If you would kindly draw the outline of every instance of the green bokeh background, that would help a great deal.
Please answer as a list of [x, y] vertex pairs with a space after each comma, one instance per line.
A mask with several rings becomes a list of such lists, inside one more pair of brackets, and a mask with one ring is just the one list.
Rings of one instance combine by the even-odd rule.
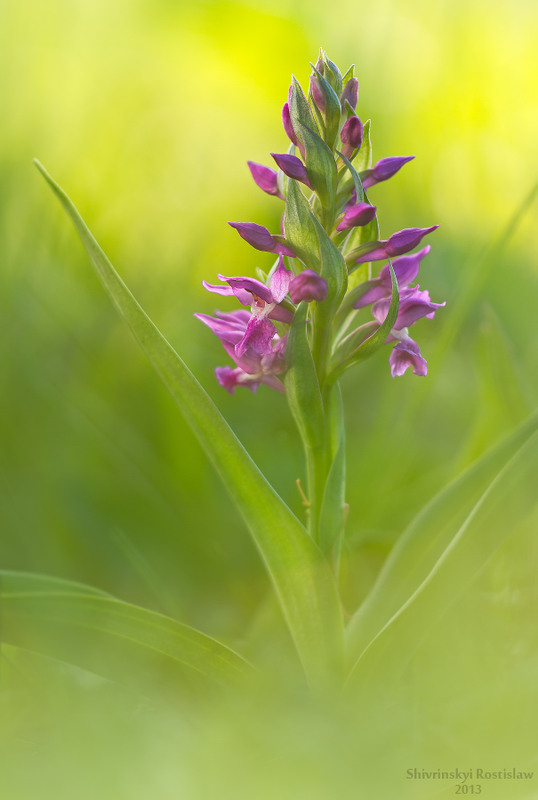
[[[215, 339], [191, 314], [213, 311], [215, 299], [201, 289], [201, 279], [215, 280], [216, 273], [253, 275], [256, 266], [269, 267], [270, 256], [250, 250], [226, 224], [227, 220], [255, 221], [277, 231], [281, 206], [254, 187], [245, 160], [269, 162], [269, 151], [283, 152], [288, 145], [279, 119], [292, 71], [305, 84], [320, 44], [344, 70], [353, 62], [360, 82], [359, 115], [372, 120], [374, 157], [414, 154], [417, 159], [392, 180], [371, 190], [384, 235], [405, 227], [441, 224], [421, 272], [421, 285], [447, 304], [434, 321], [419, 322], [416, 335], [429, 364], [429, 378], [390, 379], [386, 352], [347, 375], [343, 382], [347, 419], [350, 516], [343, 568], [344, 601], [351, 611], [371, 585], [393, 541], [422, 505], [537, 406], [538, 363], [535, 205], [518, 214], [533, 188], [538, 111], [535, 53], [538, 9], [526, 0], [381, 1], [373, 3], [290, 0], [185, 3], [168, 0], [27, 0], [20, 4], [0, 2], [0, 291], [2, 296], [0, 367], [0, 560], [3, 568], [39, 571], [92, 583], [125, 599], [166, 612], [233, 643], [240, 641], [270, 586], [250, 539], [193, 437], [96, 282], [71, 227], [30, 161], [37, 156], [69, 193], [124, 279], [212, 396], [265, 473], [298, 514], [302, 510], [294, 480], [304, 476], [298, 438], [283, 398], [262, 387], [257, 396], [240, 391], [232, 398], [215, 384], [213, 367], [227, 362]], [[536, 609], [527, 557], [533, 530], [492, 566], [470, 610], [477, 627], [483, 613], [481, 591], [496, 597], [518, 585], [523, 598], [516, 639], [528, 642], [528, 623]]]

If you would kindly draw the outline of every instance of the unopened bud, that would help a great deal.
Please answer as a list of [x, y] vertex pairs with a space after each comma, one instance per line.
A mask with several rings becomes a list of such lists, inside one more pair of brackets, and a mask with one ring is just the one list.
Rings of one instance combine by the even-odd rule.
[[328, 291], [328, 286], [326, 281], [317, 273], [314, 270], [306, 269], [294, 278], [289, 285], [289, 294], [294, 304], [304, 300], [310, 302], [314, 300], [318, 301], [322, 301], [326, 298]]

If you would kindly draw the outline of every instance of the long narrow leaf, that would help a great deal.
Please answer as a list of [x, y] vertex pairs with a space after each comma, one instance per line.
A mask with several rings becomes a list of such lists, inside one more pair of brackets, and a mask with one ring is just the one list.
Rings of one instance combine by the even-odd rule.
[[144, 673], [157, 681], [164, 674], [179, 684], [193, 680], [211, 684], [226, 684], [252, 671], [250, 665], [231, 649], [192, 628], [165, 616], [116, 599], [87, 586], [44, 576], [5, 571], [0, 573], [0, 606], [2, 618], [1, 637], [2, 641], [64, 660], [99, 674], [131, 684], [139, 682]]
[[68, 197], [40, 164], [35, 162], [70, 217], [106, 290], [189, 423], [220, 475], [227, 489], [243, 516], [266, 565], [305, 670], [311, 681], [327, 672], [328, 666], [339, 665], [342, 655], [342, 623], [336, 587], [328, 564], [319, 549], [309, 537], [304, 528], [264, 478], [210, 398], [171, 346], [143, 310], [112, 266]]
[[[382, 641], [401, 617], [409, 618], [415, 613], [421, 620], [417, 630], [417, 637], [435, 620], [474, 577], [503, 542], [537, 508], [536, 477], [538, 470], [538, 418], [534, 417], [507, 441], [490, 453], [433, 501], [410, 527], [394, 551], [370, 595], [348, 626], [348, 644], [355, 674], [362, 673], [361, 663], [363, 658], [371, 664], [374, 656], [369, 652], [384, 648]], [[408, 653], [412, 643], [408, 642]]]

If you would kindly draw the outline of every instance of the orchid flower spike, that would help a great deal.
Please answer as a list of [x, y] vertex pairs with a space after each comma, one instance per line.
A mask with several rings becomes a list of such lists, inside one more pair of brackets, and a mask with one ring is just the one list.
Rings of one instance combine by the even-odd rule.
[[[432, 319], [444, 303], [433, 303], [428, 292], [415, 284], [423, 258], [430, 252], [430, 245], [412, 253], [437, 226], [402, 229], [381, 241], [378, 224], [379, 206], [370, 203], [366, 192], [394, 176], [413, 156], [384, 157], [371, 166], [369, 122], [363, 127], [358, 106], [359, 83], [351, 67], [344, 75], [322, 50], [305, 92], [294, 77], [282, 113], [282, 123], [288, 142], [271, 153], [277, 170], [253, 161], [247, 162], [254, 181], [261, 190], [284, 201], [285, 207], [279, 234], [253, 222], [229, 223], [255, 250], [274, 254], [276, 260], [267, 274], [258, 269], [258, 277], [230, 276], [224, 267], [218, 284], [203, 283], [209, 292], [238, 302], [241, 307], [235, 311], [196, 315], [217, 337], [234, 364], [216, 368], [217, 381], [230, 393], [242, 385], [255, 391], [261, 383], [283, 393], [285, 386], [296, 417], [308, 417], [319, 405], [319, 391], [325, 403], [341, 373], [389, 343], [392, 347], [388, 362], [392, 376], [402, 376], [410, 367], [416, 375], [427, 375], [427, 363], [408, 330], [422, 318]], [[318, 389], [318, 400], [302, 408], [296, 407], [310, 383]], [[305, 380], [295, 359], [304, 357], [309, 347], [312, 351], [307, 360], [316, 377]], [[385, 262], [374, 278], [358, 265], [374, 265]], [[359, 327], [352, 324], [358, 311]], [[369, 150], [363, 155], [365, 138]], [[303, 380], [299, 389], [293, 381]]]

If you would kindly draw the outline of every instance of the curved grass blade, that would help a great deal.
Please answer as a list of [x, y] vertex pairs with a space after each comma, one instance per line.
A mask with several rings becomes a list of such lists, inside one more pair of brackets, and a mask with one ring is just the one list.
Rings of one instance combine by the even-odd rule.
[[145, 678], [162, 680], [163, 674], [174, 684], [180, 685], [192, 681], [210, 684], [226, 685], [252, 672], [252, 667], [230, 648], [188, 626], [162, 615], [119, 600], [88, 586], [45, 576], [3, 571], [0, 575], [0, 608], [2, 616], [1, 641], [60, 659], [121, 682], [139, 685]]
[[[474, 577], [512, 531], [536, 509], [538, 502], [535, 483], [538, 470], [538, 416], [535, 416], [505, 442], [484, 457], [431, 502], [407, 530], [389, 558], [374, 588], [348, 626], [347, 635], [353, 675], [364, 674], [361, 667], [362, 659], [371, 664], [384, 646], [383, 641], [400, 618], [417, 615], [417, 638], [421, 635]], [[412, 642], [408, 641], [407, 652], [411, 649]]]
[[221, 477], [228, 491], [242, 514], [267, 568], [307, 676], [312, 683], [336, 668], [340, 672], [343, 656], [343, 625], [336, 587], [329, 565], [304, 528], [263, 476], [201, 385], [143, 310], [113, 267], [68, 197], [40, 164], [35, 163], [70, 217], [106, 290], [120, 314], [125, 320], [156, 371], [178, 405]]

